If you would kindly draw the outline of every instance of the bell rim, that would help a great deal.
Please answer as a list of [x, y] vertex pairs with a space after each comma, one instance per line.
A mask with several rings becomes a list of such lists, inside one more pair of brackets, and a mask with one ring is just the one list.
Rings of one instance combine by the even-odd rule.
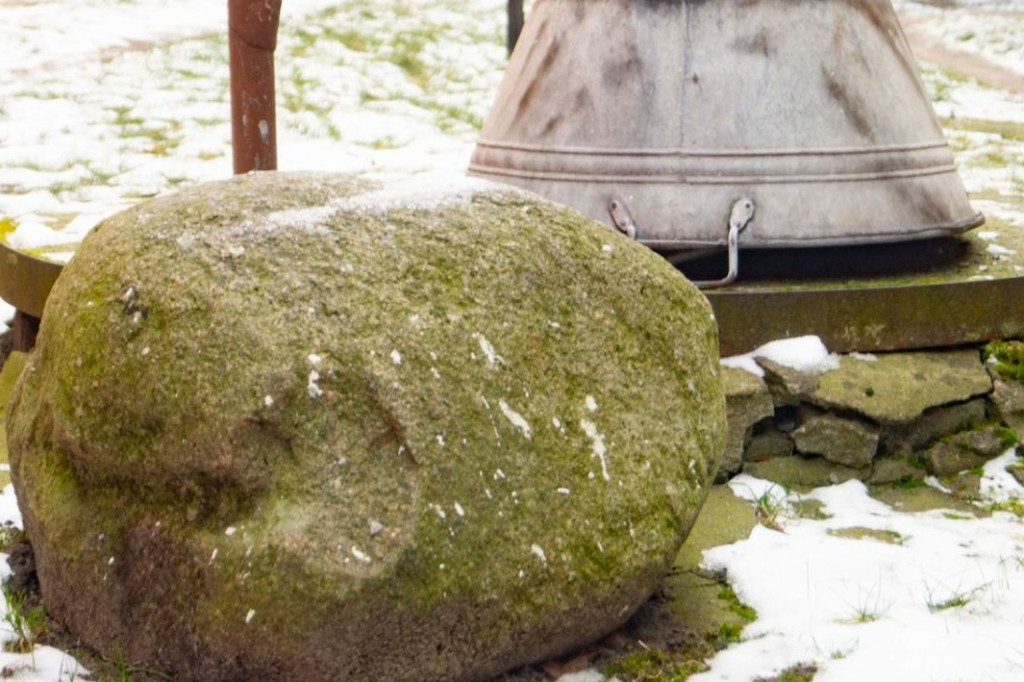
[[[782, 238], [770, 240], [744, 241], [741, 236], [739, 246], [741, 250], [754, 249], [813, 248], [888, 244], [954, 236], [982, 226], [985, 222], [985, 215], [976, 211], [971, 217], [961, 221], [934, 225], [899, 232], [881, 233], [848, 234], [832, 238], [817, 236], [804, 239], [790, 238]], [[707, 248], [725, 248], [726, 240], [716, 241], [655, 239], [637, 239], [638, 243], [657, 251], [684, 250]]]

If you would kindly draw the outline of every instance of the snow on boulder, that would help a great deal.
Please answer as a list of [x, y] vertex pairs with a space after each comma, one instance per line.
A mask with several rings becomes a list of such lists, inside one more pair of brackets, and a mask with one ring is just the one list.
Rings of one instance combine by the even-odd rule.
[[37, 346], [14, 399], [10, 429], [12, 470], [48, 611], [99, 652], [174, 672], [179, 680], [327, 680], [410, 682], [481, 679], [518, 665], [562, 654], [615, 629], [647, 598], [669, 566], [704, 500], [724, 439], [724, 406], [718, 373], [716, 329], [706, 300], [658, 256], [592, 221], [524, 193], [468, 180], [383, 186], [345, 176], [267, 173], [201, 186], [135, 207], [102, 223], [87, 239], [52, 291]]

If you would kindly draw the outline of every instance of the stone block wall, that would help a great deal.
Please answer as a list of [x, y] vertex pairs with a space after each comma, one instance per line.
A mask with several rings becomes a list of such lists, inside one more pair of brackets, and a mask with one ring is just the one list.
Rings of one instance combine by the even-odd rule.
[[717, 477], [720, 482], [742, 472], [797, 487], [811, 487], [857, 479], [874, 484], [911, 484], [933, 474], [969, 496], [977, 477], [968, 474], [1016, 445], [1024, 434], [1024, 388], [1019, 367], [1005, 357], [1007, 352], [1021, 354], [1024, 343], [1006, 342], [981, 348], [869, 355], [856, 353], [839, 357], [839, 368], [819, 374], [798, 371], [763, 358], [756, 359], [764, 374], [763, 378], [745, 370], [723, 367], [729, 426], [726, 452]]

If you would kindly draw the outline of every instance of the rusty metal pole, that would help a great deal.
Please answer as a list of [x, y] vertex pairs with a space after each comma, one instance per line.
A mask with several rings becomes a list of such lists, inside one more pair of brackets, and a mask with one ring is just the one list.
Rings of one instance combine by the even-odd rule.
[[524, 21], [523, 0], [508, 0], [507, 50], [510, 55], [514, 50], [523, 29]]
[[277, 170], [274, 52], [276, 46], [282, 0], [228, 0], [233, 154], [234, 173], [239, 174], [255, 171]]

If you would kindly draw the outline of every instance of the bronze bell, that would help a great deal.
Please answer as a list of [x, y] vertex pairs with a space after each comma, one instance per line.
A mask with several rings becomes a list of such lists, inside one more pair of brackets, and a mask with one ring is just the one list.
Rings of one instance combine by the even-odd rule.
[[813, 247], [881, 243], [943, 236], [979, 225], [984, 219], [970, 204], [890, 0], [536, 0], [471, 160], [470, 173], [523, 187], [576, 208], [661, 251], [728, 246], [731, 238], [742, 248]]

